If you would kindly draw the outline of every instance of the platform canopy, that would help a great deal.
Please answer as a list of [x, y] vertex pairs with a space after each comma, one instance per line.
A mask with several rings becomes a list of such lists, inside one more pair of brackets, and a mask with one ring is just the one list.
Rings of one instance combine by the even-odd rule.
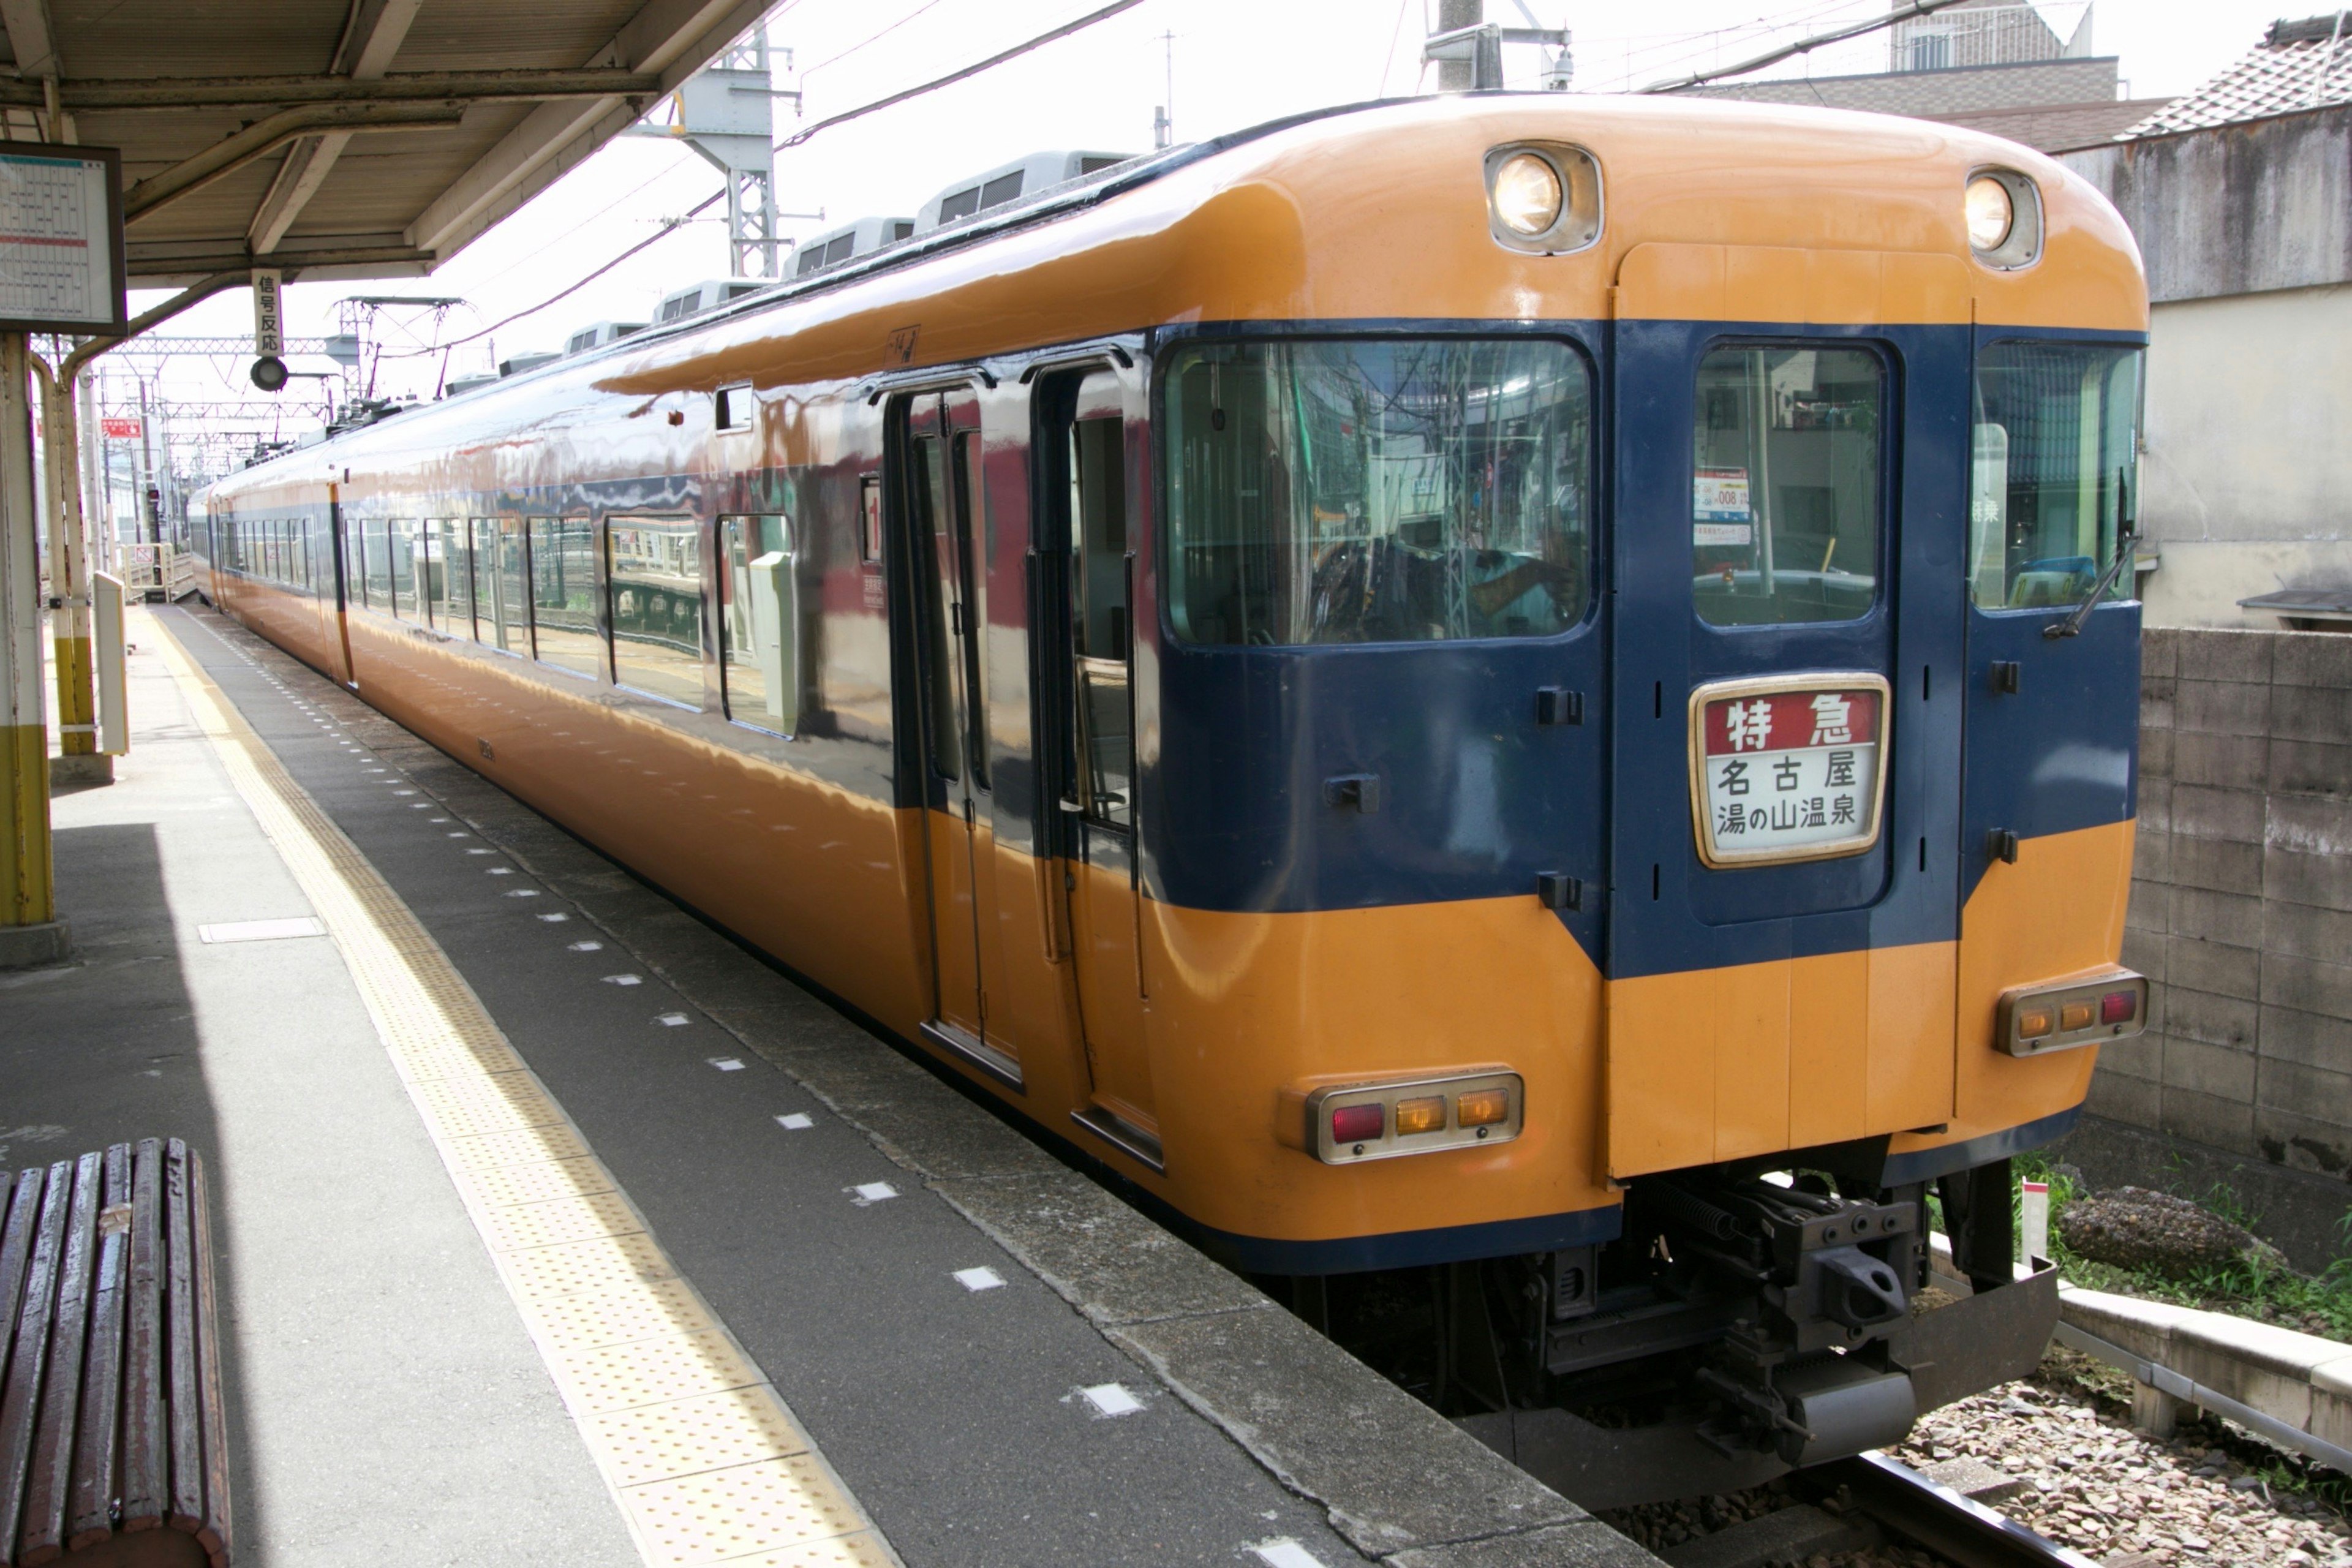
[[0, 0], [5, 55], [0, 66], [0, 107], [9, 137], [118, 148], [122, 154], [129, 279], [133, 287], [188, 286], [260, 266], [314, 279], [426, 274], [595, 150], [757, 23], [772, 0]]

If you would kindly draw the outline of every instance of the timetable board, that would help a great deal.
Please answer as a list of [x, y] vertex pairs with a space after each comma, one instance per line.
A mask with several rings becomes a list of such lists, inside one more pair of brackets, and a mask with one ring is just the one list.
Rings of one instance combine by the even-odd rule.
[[0, 328], [16, 331], [100, 333], [121, 331], [126, 321], [119, 153], [112, 149], [46, 144], [0, 143]]

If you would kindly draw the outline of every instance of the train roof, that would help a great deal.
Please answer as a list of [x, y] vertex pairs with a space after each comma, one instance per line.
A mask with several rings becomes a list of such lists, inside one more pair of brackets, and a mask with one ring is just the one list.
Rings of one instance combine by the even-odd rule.
[[[236, 489], [329, 454], [338, 464], [429, 439], [481, 441], [509, 401], [518, 435], [600, 395], [649, 395], [734, 384], [855, 382], [891, 370], [963, 363], [1186, 321], [1599, 320], [1624, 312], [1628, 261], [1646, 247], [1643, 277], [1682, 302], [1664, 312], [1692, 319], [1777, 320], [1739, 314], [1741, 289], [1720, 263], [1708, 279], [1697, 251], [1772, 255], [1816, 274], [1805, 321], [1908, 321], [2145, 331], [2146, 286], [2133, 237], [2104, 196], [2051, 158], [1984, 132], [1901, 117], [1735, 100], [1504, 92], [1396, 100], [1320, 110], [1149, 155], [528, 373], [468, 395], [462, 426], [445, 426], [431, 405], [222, 481]], [[1605, 221], [1598, 242], [1570, 256], [1507, 252], [1489, 237], [1482, 166], [1487, 149], [1521, 139], [1590, 149], [1601, 167]], [[1990, 164], [2026, 173], [2041, 190], [2046, 241], [2038, 264], [2012, 272], [1972, 262], [1960, 198], [1969, 174]], [[1950, 258], [1939, 268], [1863, 267], [1869, 258]]]

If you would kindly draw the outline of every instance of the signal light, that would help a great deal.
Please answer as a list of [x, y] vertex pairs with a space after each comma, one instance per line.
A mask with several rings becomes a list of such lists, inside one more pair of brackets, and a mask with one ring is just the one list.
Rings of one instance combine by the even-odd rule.
[[1463, 1127], [1484, 1128], [1503, 1122], [1507, 1119], [1510, 1107], [1508, 1091], [1498, 1088], [1481, 1089], [1464, 1093], [1457, 1099], [1457, 1111], [1460, 1123]]
[[1357, 1144], [1377, 1141], [1381, 1137], [1385, 1121], [1384, 1107], [1377, 1103], [1343, 1106], [1334, 1110], [1330, 1119], [1331, 1137], [1334, 1143]]
[[2000, 997], [1994, 1042], [1996, 1048], [2018, 1058], [2137, 1035], [2144, 1028], [2147, 1013], [2147, 981], [2130, 971], [2112, 970], [2087, 979], [2017, 988]]
[[1446, 1100], [1443, 1095], [1400, 1100], [1395, 1106], [1395, 1122], [1397, 1133], [1401, 1136], [1418, 1134], [1443, 1131], [1446, 1125]]
[[1419, 1078], [1398, 1082], [1341, 1085], [1318, 1089], [1304, 1094], [1305, 1150], [1325, 1163], [1338, 1164], [1512, 1141], [1523, 1131], [1524, 1084], [1518, 1073], [1491, 1068], [1441, 1078]]

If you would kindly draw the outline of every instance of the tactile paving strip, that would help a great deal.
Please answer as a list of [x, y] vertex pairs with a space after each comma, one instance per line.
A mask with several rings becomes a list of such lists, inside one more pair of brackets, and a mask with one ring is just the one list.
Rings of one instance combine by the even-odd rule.
[[646, 1227], [619, 1193], [609, 1191], [589, 1196], [506, 1205], [483, 1210], [485, 1237], [495, 1251], [509, 1251], [641, 1231]]
[[623, 1490], [623, 1502], [653, 1548], [656, 1563], [683, 1565], [719, 1563], [761, 1551], [846, 1534], [864, 1525], [811, 1453], [728, 1467], [686, 1477], [646, 1483]]
[[706, 1394], [596, 1415], [592, 1423], [609, 1447], [614, 1469], [625, 1485], [677, 1477], [691, 1464], [716, 1460], [712, 1468], [805, 1451], [809, 1441], [772, 1402], [756, 1397], [757, 1390], [730, 1389]]
[[775, 1391], [645, 1229], [642, 1219], [414, 914], [167, 635], [154, 637], [232, 779], [338, 944], [380, 1036], [583, 1438], [608, 1479], [646, 1563], [682, 1565], [724, 1563], [742, 1568], [900, 1568], [897, 1557], [806, 1438]]
[[457, 1173], [455, 1178], [461, 1195], [471, 1205], [489, 1206], [537, 1203], [556, 1198], [575, 1198], [612, 1190], [611, 1179], [593, 1158], [581, 1157], [568, 1160], [540, 1162]]

